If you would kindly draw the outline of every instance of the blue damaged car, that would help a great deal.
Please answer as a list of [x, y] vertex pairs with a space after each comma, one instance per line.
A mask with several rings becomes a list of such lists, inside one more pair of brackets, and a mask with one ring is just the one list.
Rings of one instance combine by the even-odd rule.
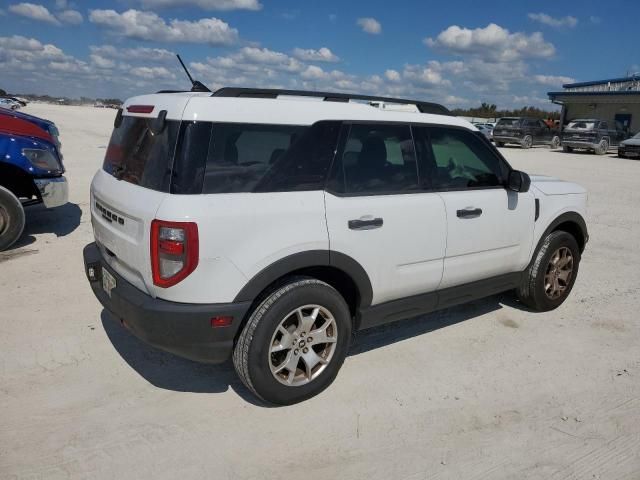
[[58, 131], [53, 123], [33, 116], [6, 110], [0, 110], [0, 251], [7, 249], [20, 238], [25, 226], [25, 207], [42, 202], [47, 209], [67, 204], [68, 199], [68, 188], [58, 136]]

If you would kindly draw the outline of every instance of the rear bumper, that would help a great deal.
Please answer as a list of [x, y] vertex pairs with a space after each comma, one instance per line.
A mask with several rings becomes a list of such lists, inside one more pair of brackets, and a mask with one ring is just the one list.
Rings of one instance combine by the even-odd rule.
[[68, 184], [66, 179], [63, 175], [59, 177], [34, 179], [34, 182], [40, 194], [40, 196], [46, 208], [52, 208], [64, 205], [68, 202]]
[[493, 138], [494, 142], [509, 143], [516, 143], [520, 144], [522, 142], [522, 138], [520, 137], [508, 136], [496, 135], [494, 134], [492, 138]]
[[599, 146], [597, 143], [593, 143], [588, 141], [568, 140], [561, 140], [561, 144], [564, 148], [564, 146], [577, 149], [594, 149]]
[[[209, 363], [222, 363], [230, 357], [233, 347], [236, 334], [252, 302], [245, 302], [222, 304], [186, 304], [167, 301], [151, 297], [129, 283], [103, 262], [96, 243], [91, 243], [84, 248], [83, 253], [86, 273], [93, 291], [103, 307], [107, 310], [137, 337], [149, 344], [161, 349], [192, 360]], [[116, 280], [116, 287], [112, 289], [109, 296], [102, 287], [102, 269], [107, 269]], [[234, 318], [230, 326], [211, 328], [211, 317], [230, 316]], [[89, 267], [94, 269], [93, 281], [89, 274]]]

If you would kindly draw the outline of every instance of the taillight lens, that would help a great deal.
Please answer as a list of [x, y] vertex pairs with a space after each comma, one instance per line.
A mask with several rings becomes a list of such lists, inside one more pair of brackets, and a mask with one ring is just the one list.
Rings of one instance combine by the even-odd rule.
[[195, 222], [171, 222], [160, 220], [153, 220], [151, 224], [151, 258], [153, 282], [156, 286], [166, 288], [177, 284], [194, 271], [198, 264], [199, 256], [198, 227]]

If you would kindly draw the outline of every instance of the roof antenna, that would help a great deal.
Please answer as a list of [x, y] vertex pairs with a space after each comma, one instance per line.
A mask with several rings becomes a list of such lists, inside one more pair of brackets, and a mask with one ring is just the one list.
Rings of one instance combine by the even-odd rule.
[[211, 90], [198, 80], [194, 80], [188, 70], [184, 63], [179, 54], [176, 55], [179, 61], [190, 81], [192, 85], [191, 92], [211, 92]]

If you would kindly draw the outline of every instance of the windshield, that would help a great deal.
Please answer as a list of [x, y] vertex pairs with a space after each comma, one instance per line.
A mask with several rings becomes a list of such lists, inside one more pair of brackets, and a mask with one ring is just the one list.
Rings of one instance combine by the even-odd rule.
[[595, 121], [580, 120], [576, 120], [570, 122], [567, 127], [568, 128], [570, 129], [583, 130], [593, 129], [595, 126]]
[[636, 139], [640, 139], [640, 132], [638, 133], [637, 133], [631, 138]]
[[154, 190], [168, 192], [170, 185], [171, 164], [175, 148], [179, 125], [179, 121], [166, 121], [163, 130], [157, 133], [152, 132], [150, 128], [151, 124], [155, 119], [151, 119], [128, 116], [124, 116], [120, 125], [114, 129], [108, 146], [103, 165], [104, 171], [123, 181]]
[[516, 127], [520, 126], [521, 122], [521, 119], [517, 118], [503, 118], [498, 121], [498, 122], [496, 126], [505, 127], [510, 127], [508, 126]]

